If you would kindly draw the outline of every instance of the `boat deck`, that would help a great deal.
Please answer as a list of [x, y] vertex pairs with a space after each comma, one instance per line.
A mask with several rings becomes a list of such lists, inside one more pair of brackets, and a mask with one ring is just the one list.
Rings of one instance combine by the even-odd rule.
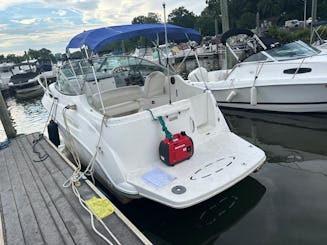
[[[62, 184], [71, 176], [73, 169], [70, 162], [53, 148], [50, 143], [43, 139], [36, 144], [32, 143], [38, 137], [38, 133], [14, 138], [7, 148], [0, 150], [0, 244], [108, 244], [92, 230], [90, 216], [80, 204], [71, 187], [65, 188]], [[115, 212], [102, 220], [121, 244], [151, 244], [119, 210], [115, 207]], [[84, 181], [78, 189], [82, 197], [86, 200], [94, 196], [105, 197], [88, 181]], [[118, 244], [102, 226], [98, 220], [94, 219], [95, 227], [114, 244]], [[47, 156], [45, 160], [39, 160], [44, 157]]]

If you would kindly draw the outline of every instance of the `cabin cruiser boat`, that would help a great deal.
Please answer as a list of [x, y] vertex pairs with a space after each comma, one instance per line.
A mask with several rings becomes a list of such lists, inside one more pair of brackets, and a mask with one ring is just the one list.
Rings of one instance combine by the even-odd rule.
[[28, 71], [26, 72], [18, 73], [14, 75], [11, 77], [8, 85], [11, 92], [15, 95], [17, 99], [25, 99], [34, 98], [42, 95], [43, 94], [43, 90], [36, 79], [35, 80], [36, 77], [39, 73], [35, 71]]
[[53, 71], [51, 66], [47, 66], [47, 68], [40, 69], [41, 66], [37, 66], [37, 60], [32, 63], [28, 63], [28, 65], [20, 64], [20, 68], [25, 66], [25, 69], [19, 69], [19, 72], [11, 76], [9, 83], [9, 88], [14, 95], [15, 95], [17, 99], [31, 99], [43, 95], [44, 90], [42, 85], [46, 84], [50, 84], [56, 80], [56, 75], [55, 71]]
[[[144, 197], [174, 208], [185, 208], [201, 202], [225, 190], [238, 182], [260, 167], [265, 162], [265, 155], [262, 150], [231, 132], [210, 91], [191, 86], [180, 76], [172, 73], [167, 68], [138, 57], [130, 56], [95, 56], [88, 59], [76, 60], [69, 60], [59, 69], [57, 81], [47, 88], [42, 99], [43, 106], [48, 110], [53, 121], [57, 123], [66, 144], [73, 145], [82, 163], [88, 168], [92, 164], [97, 178], [102, 184], [119, 194], [131, 198]], [[87, 31], [75, 36], [68, 45], [66, 49], [86, 47], [96, 53], [112, 40], [127, 39], [141, 34], [151, 39], [164, 36], [164, 26], [160, 24], [146, 24], [103, 28]], [[167, 25], [168, 38], [182, 39], [186, 37], [200, 39], [199, 34], [193, 30]], [[175, 165], [169, 159], [174, 156], [182, 161]], [[167, 142], [176, 143], [173, 148], [169, 148]], [[169, 139], [168, 130], [175, 136]], [[175, 135], [182, 137], [177, 139]]]
[[[232, 35], [239, 34], [246, 34], [252, 37], [258, 45], [252, 45], [256, 48], [256, 52], [235, 65], [231, 70], [221, 70], [208, 72], [202, 67], [198, 68], [190, 73], [188, 77], [190, 84], [202, 88], [207, 88], [211, 90], [220, 106], [246, 109], [263, 110], [285, 112], [327, 112], [327, 55], [319, 50], [301, 41], [297, 41], [280, 45], [274, 45], [268, 48], [256, 35], [249, 31], [241, 30], [226, 32], [222, 37], [222, 42], [228, 47], [227, 39]], [[237, 55], [233, 55], [238, 59]]]

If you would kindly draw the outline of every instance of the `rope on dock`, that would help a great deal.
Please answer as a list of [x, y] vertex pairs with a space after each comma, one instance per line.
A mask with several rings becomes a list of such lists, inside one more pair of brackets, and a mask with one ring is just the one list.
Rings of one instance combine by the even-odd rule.
[[[71, 186], [74, 193], [78, 199], [82, 207], [90, 214], [91, 224], [92, 228], [96, 234], [100, 236], [104, 241], [111, 245], [113, 244], [107, 237], [97, 230], [94, 224], [94, 214], [87, 205], [85, 200], [81, 196], [77, 188], [78, 184], [81, 180], [87, 176], [91, 177], [94, 183], [94, 176], [93, 178], [94, 169], [94, 165], [96, 161], [97, 152], [102, 149], [99, 147], [102, 135], [103, 126], [106, 122], [107, 118], [104, 116], [102, 120], [99, 136], [95, 152], [92, 158], [83, 173], [81, 170], [82, 166], [74, 141], [74, 140], [69, 127], [66, 116], [66, 111], [69, 109], [76, 110], [76, 105], [69, 105], [63, 108], [63, 116], [68, 138], [67, 144], [77, 166], [70, 178], [68, 178], [62, 186], [67, 187]], [[102, 220], [103, 219], [97, 219], [102, 225], [108, 233], [118, 245], [122, 245], [121, 244], [114, 234], [110, 230]]]
[[37, 151], [35, 148], [38, 143], [43, 139], [43, 134], [39, 134], [39, 137], [37, 139], [33, 140], [33, 144], [32, 146], [33, 152], [37, 154], [39, 158], [39, 160], [35, 160], [33, 159], [34, 162], [41, 162], [45, 160], [50, 156], [46, 153], [43, 155], [42, 156], [41, 152]]
[[9, 146], [10, 142], [11, 141], [7, 140], [3, 142], [0, 142], [0, 150], [7, 148]]

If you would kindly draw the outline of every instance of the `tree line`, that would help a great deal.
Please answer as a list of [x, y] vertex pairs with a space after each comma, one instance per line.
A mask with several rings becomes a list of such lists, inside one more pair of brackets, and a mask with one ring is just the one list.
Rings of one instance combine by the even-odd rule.
[[41, 48], [43, 49], [37, 50], [30, 49], [22, 55], [21, 56], [13, 54], [9, 54], [6, 56], [0, 54], [0, 63], [8, 62], [9, 63], [16, 63], [16, 64], [20, 63], [24, 61], [32, 60], [34, 59], [39, 61], [39, 63], [56, 63], [58, 56], [57, 58], [53, 55], [51, 51], [45, 48]]
[[[272, 26], [266, 34], [279, 39], [289, 40], [295, 38], [307, 40], [310, 33], [309, 29], [291, 33], [281, 30], [275, 27], [283, 26], [285, 21], [291, 19], [303, 20], [304, 6], [304, 0], [249, 0], [228, 0], [230, 28], [243, 28], [252, 29], [256, 27], [256, 20], [258, 15], [260, 22], [269, 22]], [[168, 14], [168, 23], [190, 28], [196, 29], [204, 36], [212, 36], [216, 34], [221, 34], [222, 30], [221, 25], [221, 17], [220, 0], [201, 0], [206, 2], [206, 6], [198, 16], [183, 6], [178, 7]], [[17, 56], [14, 54], [0, 55], [0, 63], [5, 62], [13, 62], [18, 63], [28, 58], [35, 59], [47, 59], [55, 62], [59, 57], [54, 57], [50, 50], [43, 48], [39, 50], [29, 49], [27, 53], [21, 56]], [[156, 13], [149, 13], [146, 15], [141, 15], [133, 18], [131, 24], [152, 23], [159, 23], [163, 21], [160, 14]], [[139, 46], [147, 44], [146, 40], [140, 39], [127, 40], [124, 47], [118, 42], [104, 48], [108, 51], [128, 48], [137, 45]], [[317, 17], [322, 20], [327, 20], [327, 1], [318, 1]], [[311, 16], [311, 1], [307, 0], [307, 18]]]

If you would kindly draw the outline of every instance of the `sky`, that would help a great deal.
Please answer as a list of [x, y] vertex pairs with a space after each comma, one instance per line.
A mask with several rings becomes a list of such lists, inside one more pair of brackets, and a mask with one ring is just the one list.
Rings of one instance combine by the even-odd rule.
[[[146, 16], [150, 12], [159, 14], [162, 21], [164, 13], [162, 5], [163, 1], [152, 0], [22, 0], [6, 1], [0, 0], [0, 54], [6, 55], [11, 54], [21, 55], [29, 49], [38, 50], [44, 48], [51, 50], [53, 54], [58, 53], [64, 53], [66, 45], [72, 37], [86, 30], [108, 26], [130, 24], [133, 18], [142, 15]], [[198, 16], [205, 7], [205, 0], [166, 0], [166, 16], [174, 9], [183, 6]]]

